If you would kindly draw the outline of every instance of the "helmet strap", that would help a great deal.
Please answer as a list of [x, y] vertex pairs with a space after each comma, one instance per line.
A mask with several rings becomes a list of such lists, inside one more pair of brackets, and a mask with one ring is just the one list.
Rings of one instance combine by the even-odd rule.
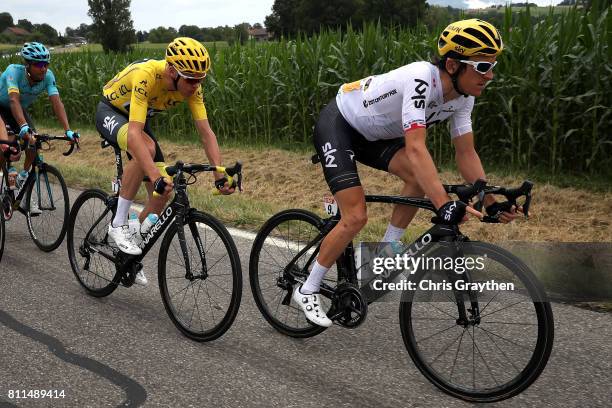
[[174, 89], [174, 91], [178, 90], [178, 82], [180, 78], [180, 75], [179, 75], [177, 70], [173, 65], [168, 63], [168, 66], [172, 68], [172, 70], [176, 71], [176, 77], [175, 79], [172, 75], [171, 78], [173, 84]]
[[40, 81], [36, 81], [31, 75], [30, 70], [30, 65], [31, 65], [29, 61], [26, 61], [25, 69], [28, 79], [33, 83], [39, 82]]
[[461, 71], [465, 69], [464, 65], [462, 62], [461, 66], [454, 74], [450, 75], [451, 79], [451, 81], [456, 92], [465, 97], [466, 97], [470, 96], [466, 94], [460, 90], [458, 83], [458, 77]]
[[[456, 92], [465, 97], [469, 96], [460, 89], [458, 84], [458, 80], [459, 74], [465, 70], [465, 63], [459, 63], [460, 65], [458, 69], [451, 75], [446, 69], [446, 63], [447, 57], [443, 57], [440, 61], [438, 65], [439, 67], [448, 73], [451, 79], [452, 85]], [[449, 57], [457, 60], [458, 58], [454, 58], [454, 56]]]

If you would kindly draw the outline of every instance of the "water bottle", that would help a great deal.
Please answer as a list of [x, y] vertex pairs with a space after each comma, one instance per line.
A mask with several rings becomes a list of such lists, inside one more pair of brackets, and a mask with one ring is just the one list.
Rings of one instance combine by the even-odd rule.
[[130, 233], [134, 234], [140, 231], [141, 226], [136, 213], [132, 213], [129, 215], [128, 224], [130, 231]]
[[140, 233], [142, 237], [144, 237], [148, 234], [150, 230], [157, 222], [159, 218], [157, 214], [151, 213], [150, 212], [141, 225], [140, 228]]
[[8, 185], [10, 190], [15, 190], [16, 188], [16, 179], [18, 175], [18, 173], [15, 167], [10, 167], [8, 171]]
[[369, 255], [370, 254], [368, 246], [366, 242], [358, 242], [354, 248], [355, 266], [357, 273], [357, 277], [360, 287], [362, 282], [367, 276], [367, 271], [370, 267], [369, 262], [370, 262]]
[[20, 171], [16, 178], [16, 188], [17, 190], [21, 190], [28, 176], [28, 171], [24, 169]]

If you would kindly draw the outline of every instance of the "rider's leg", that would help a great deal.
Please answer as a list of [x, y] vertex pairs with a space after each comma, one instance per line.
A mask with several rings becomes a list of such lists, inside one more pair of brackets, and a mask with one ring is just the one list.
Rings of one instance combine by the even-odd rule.
[[325, 274], [344, 251], [346, 247], [367, 223], [367, 215], [364, 191], [362, 186], [355, 186], [337, 192], [334, 196], [340, 209], [341, 218], [337, 225], [330, 231], [321, 243], [319, 255], [314, 265], [312, 270], [303, 286], [302, 293], [308, 294], [318, 292], [321, 283]]
[[[145, 186], [147, 190], [148, 198], [144, 208], [139, 217], [141, 224], [147, 216], [147, 215], [152, 213], [158, 215], [162, 212], [168, 200], [168, 196], [153, 195], [153, 182], [146, 182]], [[160, 147], [156, 140], [152, 140], [154, 144], [153, 146], [154, 152], [154, 160], [155, 164], [159, 169], [162, 176], [170, 178], [165, 169], [164, 157]]]
[[143, 210], [139, 217], [139, 221], [142, 223], [148, 214], [155, 213], [153, 214], [159, 215], [163, 210], [167, 202], [168, 198], [165, 196], [153, 196], [153, 183], [149, 182], [145, 182], [145, 187], [147, 190], [148, 198]]
[[[0, 140], [9, 141], [14, 141], [16, 137], [13, 135], [9, 136], [6, 131], [6, 129], [4, 123], [0, 116]], [[5, 162], [4, 155], [0, 153], [0, 168], [4, 168]]]
[[[127, 144], [127, 151], [132, 155], [132, 159], [124, 168], [122, 179], [122, 183], [116, 213], [112, 223], [114, 227], [127, 224], [127, 219], [130, 207], [137, 193], [144, 176], [143, 166], [138, 162], [132, 153], [134, 149], [144, 146], [152, 158], [155, 156], [155, 145], [152, 139], [143, 131], [140, 138], [134, 139], [125, 137]], [[120, 146], [125, 145], [121, 141]], [[127, 133], [127, 124], [125, 130]]]
[[[405, 152], [404, 147], [396, 152], [389, 164], [389, 172], [399, 177], [404, 183], [400, 194], [404, 196], [419, 197], [423, 197], [424, 193], [413, 174], [408, 157]], [[417, 212], [418, 208], [399, 204], [394, 206], [390, 222], [382, 242], [388, 242], [399, 241], [408, 225], [412, 220]]]
[[[30, 168], [36, 157], [37, 152], [33, 149], [28, 148], [25, 153], [25, 158], [24, 163], [23, 170], [29, 171]], [[33, 132], [37, 132], [36, 131], [34, 124], [27, 110], [23, 110], [24, 117], [30, 128]]]
[[23, 169], [27, 171], [29, 171], [30, 168], [36, 156], [36, 150], [28, 148], [26, 151]]

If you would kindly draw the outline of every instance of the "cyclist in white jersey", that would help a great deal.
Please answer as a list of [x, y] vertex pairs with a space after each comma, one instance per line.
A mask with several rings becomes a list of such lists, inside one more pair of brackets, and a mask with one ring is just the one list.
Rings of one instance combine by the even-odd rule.
[[[380, 75], [375, 75], [341, 86], [336, 97], [321, 112], [315, 127], [313, 140], [328, 184], [339, 206], [342, 218], [321, 243], [320, 251], [306, 282], [295, 289], [293, 299], [302, 309], [309, 321], [328, 328], [332, 323], [321, 308], [318, 293], [323, 276], [367, 222], [365, 195], [358, 176], [355, 161], [395, 174], [403, 180], [402, 196], [428, 196], [437, 210], [440, 223], [455, 224], [466, 219], [466, 211], [482, 218], [481, 213], [459, 201], [452, 201], [443, 188], [435, 165], [425, 143], [427, 127], [448, 119], [451, 139], [455, 148], [458, 169], [467, 182], [471, 183], [479, 179], [486, 179], [480, 159], [474, 147], [471, 117], [475, 97], [479, 96], [493, 76], [492, 70], [503, 47], [501, 36], [495, 27], [483, 20], [469, 19], [450, 24], [440, 36], [438, 44], [440, 59], [435, 62], [416, 62]], [[382, 242], [398, 242], [418, 209], [412, 207], [396, 205]], [[511, 222], [517, 215], [515, 209], [510, 212], [500, 211], [504, 207], [488, 195], [485, 199], [485, 208], [489, 214], [499, 214], [501, 222]]]

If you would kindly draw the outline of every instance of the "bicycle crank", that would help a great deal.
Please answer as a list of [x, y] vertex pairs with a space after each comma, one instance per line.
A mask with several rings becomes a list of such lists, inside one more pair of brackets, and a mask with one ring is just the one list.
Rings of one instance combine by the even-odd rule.
[[362, 324], [366, 319], [368, 306], [366, 300], [356, 286], [350, 283], [346, 282], [338, 285], [332, 298], [332, 306], [328, 314], [329, 318], [340, 325], [347, 328], [355, 328]]
[[11, 199], [8, 194], [5, 194], [2, 198], [2, 210], [5, 221], [9, 221], [12, 217], [13, 213], [12, 202], [11, 204]]

